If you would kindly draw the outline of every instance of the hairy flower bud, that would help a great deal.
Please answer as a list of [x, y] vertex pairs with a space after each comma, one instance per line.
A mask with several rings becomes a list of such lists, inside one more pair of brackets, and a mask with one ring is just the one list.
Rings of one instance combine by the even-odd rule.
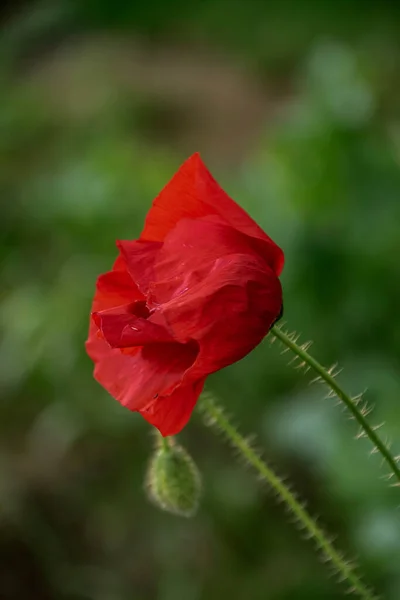
[[201, 481], [200, 474], [193, 460], [184, 448], [171, 438], [162, 438], [159, 442], [149, 464], [146, 480], [146, 485], [148, 496], [153, 503], [163, 510], [182, 516], [189, 517], [194, 515], [198, 506], [201, 489]]

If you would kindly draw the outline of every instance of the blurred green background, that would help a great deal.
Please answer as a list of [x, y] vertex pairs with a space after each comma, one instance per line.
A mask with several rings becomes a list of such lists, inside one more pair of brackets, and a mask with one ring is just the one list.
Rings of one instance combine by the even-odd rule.
[[[383, 422], [394, 451], [400, 454], [400, 84], [400, 4], [389, 1], [154, 0], [51, 0], [36, 2], [16, 0], [2, 4], [0, 43], [1, 318], [0, 363], [0, 600], [334, 600], [344, 593], [284, 511], [195, 414], [180, 437], [204, 475], [204, 494], [199, 514], [190, 521], [162, 513], [148, 503], [142, 485], [153, 442], [149, 427], [139, 416], [122, 408], [92, 379], [92, 364], [83, 351], [96, 276], [109, 269], [116, 255], [115, 239], [137, 237], [150, 202], [186, 157], [198, 150], [220, 183], [286, 251], [286, 266], [282, 277], [287, 324], [314, 340], [313, 353], [327, 365], [339, 360], [344, 369], [341, 380], [353, 394], [367, 389], [367, 398], [375, 407], [373, 422]], [[369, 444], [353, 440], [357, 429], [325, 395], [325, 390], [287, 366], [289, 358], [267, 340], [244, 360], [210, 378], [209, 385], [224, 401], [245, 433], [255, 431], [269, 461], [290, 478], [311, 509], [337, 538], [338, 546], [357, 559], [369, 582], [388, 600], [400, 599], [400, 532], [399, 489], [388, 487], [377, 456], [368, 457]]]

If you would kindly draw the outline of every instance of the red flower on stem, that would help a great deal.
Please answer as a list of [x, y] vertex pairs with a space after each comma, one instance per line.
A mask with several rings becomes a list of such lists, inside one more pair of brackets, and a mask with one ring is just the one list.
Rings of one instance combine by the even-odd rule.
[[86, 343], [87, 352], [95, 363], [94, 376], [119, 402], [131, 410], [139, 412], [165, 436], [177, 434], [187, 423], [208, 375], [242, 358], [259, 344], [281, 312], [282, 294], [279, 276], [283, 267], [283, 252], [263, 231], [221, 188], [208, 171], [198, 154], [193, 154], [183, 165], [155, 200], [147, 216], [143, 232], [137, 241], [118, 241], [119, 255], [112, 270], [99, 277], [93, 304], [89, 337]]

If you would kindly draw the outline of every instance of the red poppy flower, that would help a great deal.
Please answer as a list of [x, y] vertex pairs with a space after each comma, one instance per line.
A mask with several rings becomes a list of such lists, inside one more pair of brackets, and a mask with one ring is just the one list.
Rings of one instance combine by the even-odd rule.
[[98, 277], [86, 350], [95, 363], [94, 376], [119, 402], [131, 410], [139, 412], [165, 436], [177, 434], [188, 421], [208, 375], [244, 357], [261, 341], [279, 315], [282, 307], [282, 292], [278, 277], [283, 267], [283, 252], [244, 211], [220, 188], [196, 153], [187, 160], [155, 200], [147, 216], [143, 232], [138, 240], [117, 242], [120, 253], [111, 271]]

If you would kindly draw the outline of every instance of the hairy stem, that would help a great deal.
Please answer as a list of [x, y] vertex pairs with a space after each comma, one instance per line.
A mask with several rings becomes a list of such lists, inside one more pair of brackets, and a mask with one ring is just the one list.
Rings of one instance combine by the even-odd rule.
[[240, 457], [245, 459], [259, 474], [263, 480], [268, 484], [295, 517], [302, 529], [306, 531], [309, 537], [314, 540], [326, 559], [330, 561], [341, 580], [349, 584], [349, 590], [357, 594], [365, 600], [377, 600], [376, 596], [368, 589], [359, 577], [351, 563], [347, 562], [334, 546], [331, 541], [317, 523], [310, 515], [295, 495], [285, 483], [260, 457], [250, 444], [238, 431], [215, 400], [207, 395], [203, 395], [199, 404], [200, 408], [206, 417], [206, 422], [222, 433], [238, 453]]
[[360, 426], [363, 433], [369, 438], [377, 452], [379, 452], [391, 471], [390, 476], [394, 476], [400, 484], [400, 468], [395, 458], [391, 453], [388, 447], [378, 435], [373, 426], [370, 425], [352, 397], [345, 392], [337, 382], [333, 375], [308, 353], [306, 347], [298, 345], [294, 339], [282, 330], [279, 326], [276, 325], [271, 328], [271, 333], [285, 345], [289, 349], [296, 354], [303, 363], [315, 371], [318, 375], [331, 389], [334, 393], [345, 405], [351, 414]]

